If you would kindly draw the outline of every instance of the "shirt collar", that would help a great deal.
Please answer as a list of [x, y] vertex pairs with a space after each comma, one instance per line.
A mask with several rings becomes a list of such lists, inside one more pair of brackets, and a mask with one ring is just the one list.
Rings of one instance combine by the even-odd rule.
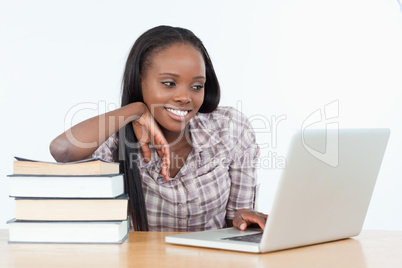
[[219, 124], [208, 118], [206, 118], [205, 114], [197, 113], [189, 122], [189, 127], [191, 135], [193, 149], [197, 152], [200, 152], [208, 148], [213, 147], [218, 144], [222, 142], [222, 139], [219, 134], [220, 133], [219, 128]]

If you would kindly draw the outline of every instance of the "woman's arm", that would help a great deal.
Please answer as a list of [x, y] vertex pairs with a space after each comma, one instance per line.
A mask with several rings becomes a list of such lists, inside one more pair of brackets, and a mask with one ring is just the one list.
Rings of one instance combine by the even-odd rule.
[[232, 160], [229, 166], [229, 175], [231, 179], [231, 189], [227, 207], [227, 227], [234, 226], [241, 230], [246, 230], [247, 226], [256, 224], [264, 230], [267, 215], [254, 210], [256, 194], [256, 187], [257, 181], [256, 174], [256, 170], [259, 153], [259, 148], [257, 144], [254, 131], [247, 117], [238, 111], [232, 111], [231, 120], [234, 127], [232, 140], [236, 141], [232, 153]]
[[139, 119], [145, 111], [145, 104], [141, 103], [132, 103], [121, 108], [98, 116], [93, 117], [78, 124], [69, 129], [54, 139], [50, 145], [50, 152], [57, 162], [68, 162], [81, 160], [91, 157], [92, 153], [108, 138], [129, 122]]
[[106, 141], [109, 137], [127, 124], [133, 121], [133, 127], [136, 135], [140, 143], [146, 161], [150, 155], [148, 144], [152, 142], [163, 160], [163, 165], [162, 174], [168, 178], [169, 154], [170, 156], [169, 148], [166, 140], [145, 104], [140, 102], [132, 103], [108, 113], [93, 117], [74, 126], [58, 136], [50, 143], [50, 152], [57, 162], [70, 162], [90, 158], [91, 156], [102, 143]]

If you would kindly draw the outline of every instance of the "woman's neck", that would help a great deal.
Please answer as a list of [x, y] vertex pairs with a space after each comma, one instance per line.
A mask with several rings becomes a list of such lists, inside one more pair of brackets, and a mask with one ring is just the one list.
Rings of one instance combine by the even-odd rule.
[[164, 136], [168, 143], [170, 147], [180, 147], [184, 144], [191, 144], [191, 138], [189, 128], [190, 127], [186, 126], [185, 129], [180, 132], [172, 132], [165, 129], [162, 129]]
[[180, 170], [185, 163], [192, 149], [192, 145], [190, 133], [188, 126], [181, 132], [172, 132], [161, 129], [169, 145], [170, 149], [170, 167], [169, 169], [170, 175], [173, 179], [177, 175]]

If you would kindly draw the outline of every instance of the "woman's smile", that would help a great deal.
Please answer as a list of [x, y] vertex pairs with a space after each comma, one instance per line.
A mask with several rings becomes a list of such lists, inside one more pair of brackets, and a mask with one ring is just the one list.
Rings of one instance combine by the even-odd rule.
[[185, 120], [188, 115], [190, 114], [191, 110], [185, 110], [170, 108], [165, 107], [165, 108], [170, 116], [174, 119], [181, 121]]

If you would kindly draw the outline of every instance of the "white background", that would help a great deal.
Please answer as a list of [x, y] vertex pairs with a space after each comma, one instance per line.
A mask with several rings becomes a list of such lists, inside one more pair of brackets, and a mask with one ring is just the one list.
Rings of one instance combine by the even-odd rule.
[[[6, 221], [14, 216], [15, 203], [8, 195], [8, 182], [6, 175], [12, 173], [13, 155], [36, 159], [52, 161], [48, 148], [50, 141], [65, 130], [65, 118], [74, 106], [84, 103], [109, 107], [119, 106], [120, 86], [125, 59], [135, 39], [149, 28], [163, 24], [188, 28], [202, 39], [212, 58], [222, 89], [222, 104], [237, 107], [253, 120], [259, 144], [271, 144], [260, 153], [267, 161], [259, 170], [260, 191], [259, 210], [269, 212], [281, 170], [275, 168], [275, 159], [269, 160], [269, 152], [274, 152], [279, 157], [284, 156], [291, 131], [301, 127], [305, 119], [315, 111], [334, 101], [339, 101], [339, 124], [341, 128], [372, 127], [391, 127], [391, 136], [364, 227], [366, 229], [387, 229], [402, 230], [402, 198], [401, 165], [402, 109], [400, 93], [402, 86], [402, 14], [397, 0], [330, 0], [221, 1], [64, 1], [11, 1], [0, 1], [0, 139], [1, 143], [0, 164], [0, 228], [7, 228]], [[76, 114], [73, 120], [74, 124], [90, 116], [96, 115], [96, 111], [87, 109]], [[272, 116], [287, 118], [276, 124], [276, 138], [265, 123], [273, 123]], [[277, 143], [276, 149], [272, 139]]]

